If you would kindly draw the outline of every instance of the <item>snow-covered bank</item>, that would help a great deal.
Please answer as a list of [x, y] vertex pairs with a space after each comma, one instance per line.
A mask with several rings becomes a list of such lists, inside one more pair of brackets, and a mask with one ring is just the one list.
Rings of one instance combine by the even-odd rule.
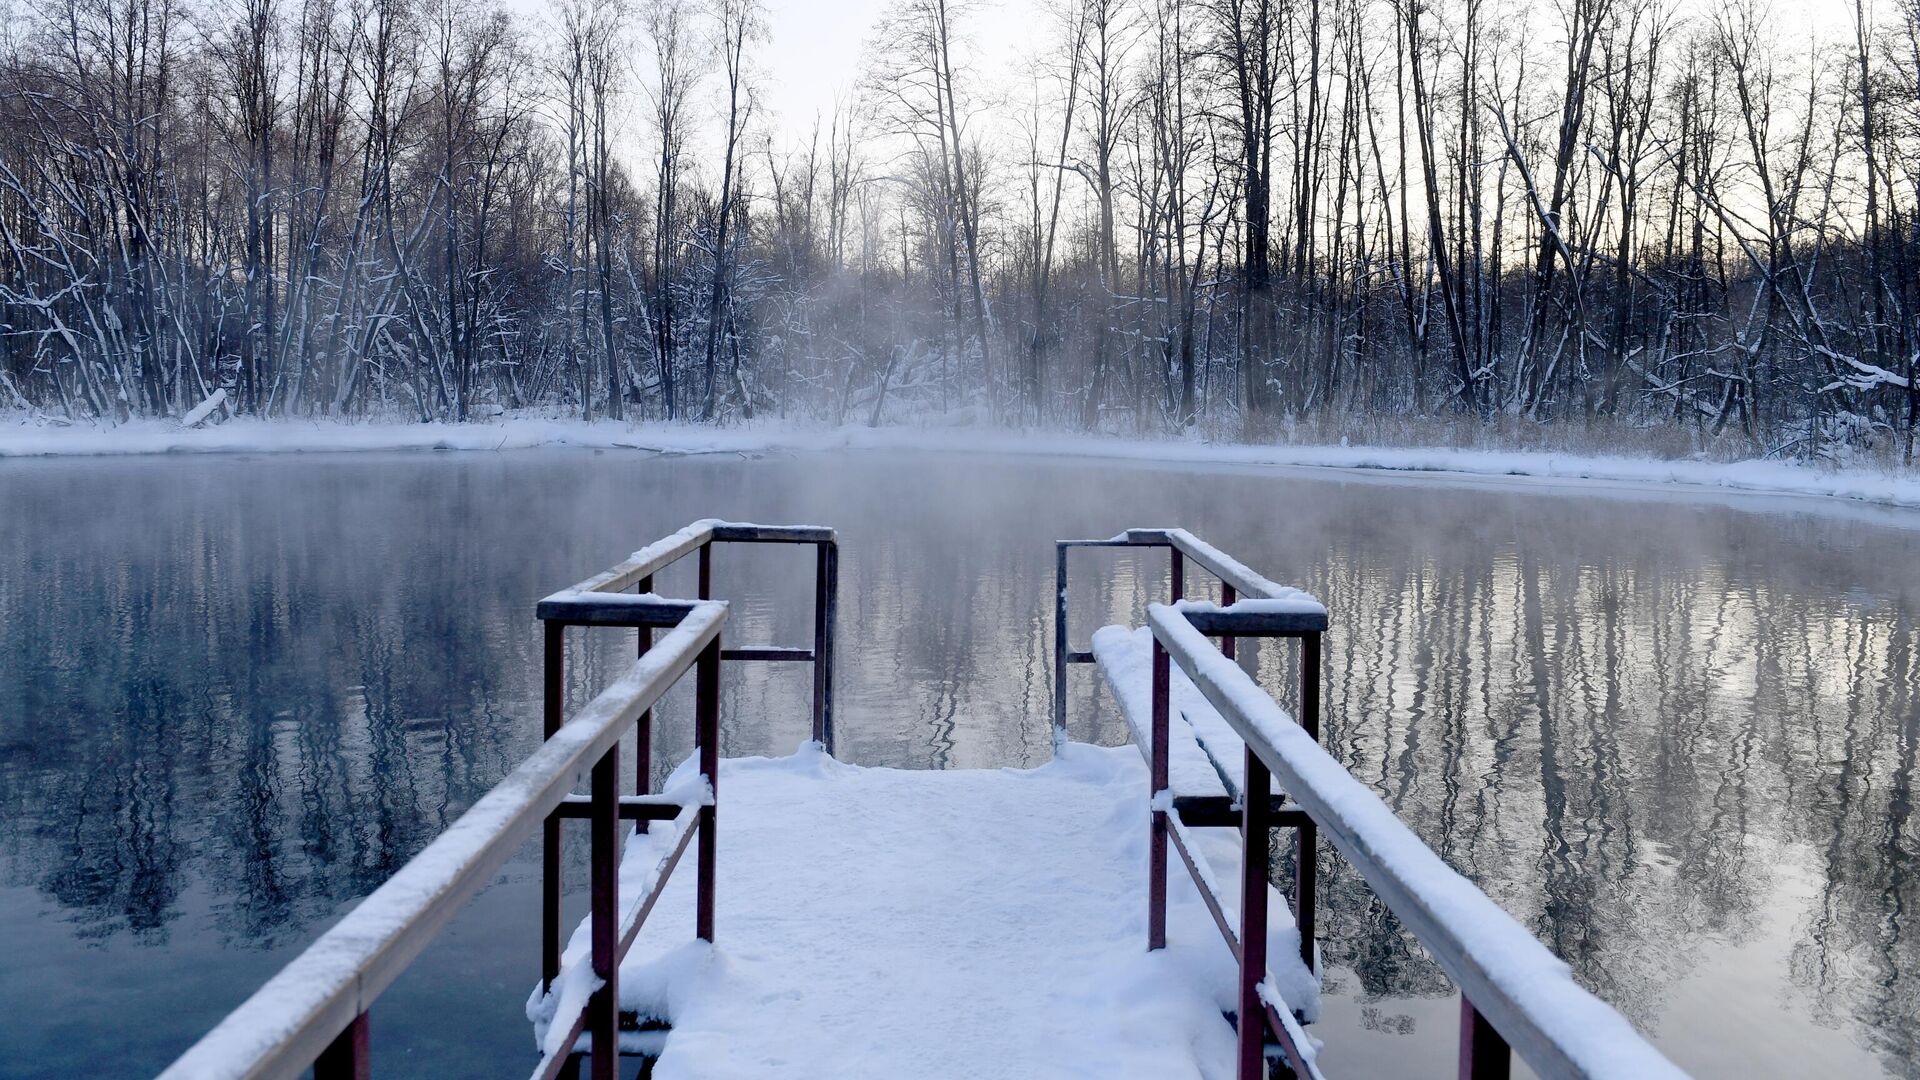
[[1769, 461], [1668, 460], [1523, 451], [1308, 445], [1254, 445], [1173, 439], [1136, 439], [963, 427], [820, 428], [767, 423], [721, 428], [693, 425], [510, 417], [487, 423], [435, 424], [239, 419], [208, 429], [187, 429], [172, 421], [138, 421], [115, 427], [17, 423], [0, 426], [0, 457], [91, 455], [438, 450], [501, 450], [553, 446], [674, 453], [737, 453], [855, 449], [1045, 454], [1168, 463], [1432, 472], [1477, 477], [1530, 477], [1557, 481], [1584, 480], [1641, 485], [1686, 485], [1726, 491], [1838, 498], [1920, 509], [1920, 473], [1893, 473], [1871, 468], [1829, 469]]

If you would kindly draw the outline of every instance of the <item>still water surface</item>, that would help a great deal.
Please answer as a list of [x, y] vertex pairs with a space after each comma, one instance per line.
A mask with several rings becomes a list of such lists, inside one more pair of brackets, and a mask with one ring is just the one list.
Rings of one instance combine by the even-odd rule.
[[[1920, 825], [1913, 810], [1920, 715], [1920, 517], [1801, 501], [1315, 473], [898, 454], [673, 457], [547, 450], [510, 453], [0, 462], [0, 1077], [151, 1075], [441, 830], [534, 747], [539, 723], [535, 600], [697, 516], [833, 524], [842, 531], [839, 749], [852, 762], [931, 768], [1037, 764], [1047, 758], [1053, 541], [1140, 525], [1184, 524], [1270, 576], [1315, 590], [1331, 608], [1324, 734], [1332, 752], [1683, 1065], [1702, 1075], [1920, 1075]], [[533, 1060], [521, 1006], [537, 971], [537, 862], [529, 848], [375, 1009], [376, 1069], [407, 1076], [515, 1076]], [[1351, 874], [1330, 857], [1322, 905], [1331, 983], [1324, 1059], [1344, 1075], [1447, 1075], [1457, 1020], [1447, 981]], [[804, 644], [812, 561], [803, 550], [725, 548], [716, 556], [716, 592], [737, 602], [728, 635], [737, 643]], [[730, 666], [723, 710], [727, 753], [785, 752], [807, 731], [805, 667]], [[1075, 648], [1093, 625], [1126, 619], [1167, 590], [1164, 553], [1075, 555]], [[608, 630], [575, 646], [571, 695], [582, 701], [631, 656], [631, 639]], [[1116, 742], [1122, 730], [1082, 669], [1073, 673], [1075, 735]], [[663, 753], [684, 751], [690, 710], [678, 701], [663, 719]], [[1270, 687], [1288, 684], [1278, 648], [1249, 656]], [[691, 596], [691, 561], [660, 580], [661, 591]]]

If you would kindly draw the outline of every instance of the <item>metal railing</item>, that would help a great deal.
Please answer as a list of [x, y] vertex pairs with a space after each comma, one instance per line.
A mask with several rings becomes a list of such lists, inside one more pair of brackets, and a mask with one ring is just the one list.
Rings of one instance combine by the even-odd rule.
[[[1515, 1052], [1541, 1077], [1663, 1077], [1683, 1075], [1621, 1016], [1572, 980], [1569, 968], [1472, 883], [1452, 869], [1318, 743], [1320, 636], [1327, 626], [1326, 612], [1304, 594], [1271, 583], [1182, 530], [1131, 530], [1111, 540], [1061, 542], [1057, 565], [1055, 725], [1058, 738], [1064, 735], [1065, 666], [1092, 661], [1092, 654], [1068, 652], [1066, 633], [1066, 548], [1073, 546], [1166, 546], [1173, 549], [1173, 602], [1149, 605], [1147, 621], [1152, 635], [1151, 763], [1156, 851], [1150, 863], [1150, 949], [1164, 946], [1166, 800], [1172, 664], [1176, 664], [1244, 745], [1238, 822], [1243, 848], [1238, 941], [1191, 854], [1181, 847], [1188, 869], [1239, 961], [1237, 1074], [1240, 1080], [1263, 1078], [1269, 1032], [1297, 1076], [1319, 1073], [1274, 1008], [1280, 997], [1265, 986], [1270, 829], [1291, 826], [1299, 831], [1295, 901], [1303, 958], [1313, 965], [1314, 836], [1322, 829], [1378, 896], [1414, 934], [1461, 991], [1459, 1076], [1483, 1080], [1508, 1077]], [[1300, 720], [1292, 719], [1233, 658], [1232, 639], [1251, 636], [1299, 637], [1302, 643]], [[1183, 559], [1191, 557], [1222, 580], [1222, 605], [1183, 603]], [[1170, 806], [1186, 825], [1226, 825], [1221, 815]], [[1290, 800], [1282, 807], [1266, 795], [1276, 777]], [[1268, 603], [1235, 604], [1236, 592]]]
[[535, 614], [546, 624], [547, 713], [550, 727], [557, 713], [564, 676], [564, 630], [570, 626], [639, 627], [641, 652], [648, 647], [646, 624], [631, 613], [653, 592], [653, 576], [690, 554], [697, 554], [696, 597], [712, 599], [712, 550], [715, 543], [812, 545], [816, 548], [813, 641], [810, 648], [757, 646], [727, 649], [723, 661], [807, 662], [813, 666], [811, 709], [813, 736], [831, 754], [834, 744], [832, 701], [834, 631], [837, 617], [838, 551], [836, 531], [828, 526], [776, 526], [702, 519], [632, 554], [626, 561], [539, 601]]
[[[445, 831], [196, 1043], [161, 1075], [167, 1080], [212, 1080], [295, 1076], [311, 1063], [317, 1080], [369, 1076], [369, 1011], [376, 1000], [470, 898], [486, 885], [538, 826], [549, 819], [583, 780], [591, 779], [596, 881], [617, 866], [617, 791], [612, 781], [619, 742], [690, 668], [695, 669], [700, 770], [706, 782], [685, 831], [699, 831], [703, 852], [711, 851], [716, 797], [720, 640], [728, 609], [724, 602], [654, 600], [635, 613], [667, 632], [630, 667]], [[714, 877], [710, 858], [702, 860], [699, 887], [703, 910], [710, 911]], [[596, 905], [595, 970], [600, 970], [602, 921]], [[697, 927], [702, 937], [712, 938], [710, 917]]]
[[[642, 549], [618, 565], [540, 600], [535, 613], [545, 626], [544, 723], [549, 735], [562, 729], [565, 687], [565, 631], [570, 627], [635, 627], [641, 656], [650, 652], [658, 598], [652, 595], [655, 575], [688, 555], [697, 554], [696, 589], [701, 601], [712, 599], [712, 547], [717, 543], [813, 545], [816, 549], [812, 647], [751, 646], [718, 650], [714, 661], [805, 662], [812, 664], [812, 738], [833, 753], [832, 690], [834, 631], [837, 618], [838, 552], [836, 531], [825, 526], [773, 526], [702, 519]], [[654, 820], [676, 817], [680, 805], [650, 793], [652, 762], [651, 711], [642, 713], [636, 725], [634, 795], [618, 797], [615, 812], [576, 797], [557, 806], [543, 825], [542, 902], [542, 988], [551, 995], [562, 972], [561, 903], [563, 888], [561, 829], [563, 820], [591, 817], [592, 977], [603, 986], [573, 1018], [554, 1016], [551, 1025], [571, 1025], [561, 1045], [572, 1048], [584, 1030], [597, 1048], [617, 1045], [619, 1018], [616, 986], [618, 967], [688, 841], [688, 832], [681, 829], [656, 875], [654, 889], [630, 923], [616, 935], [618, 860], [601, 858], [601, 844], [618, 830], [614, 818], [635, 820], [641, 832]], [[702, 886], [697, 893], [697, 924], [701, 939], [712, 940], [714, 840], [714, 806], [700, 810], [698, 862]], [[697, 726], [701, 731], [712, 713], [713, 738], [699, 738], [700, 771], [717, 784], [717, 700], [696, 702]], [[618, 1074], [616, 1053], [592, 1054], [593, 1080], [612, 1080]], [[545, 1058], [533, 1076], [543, 1080], [559, 1075], [571, 1055], [558, 1052]], [[617, 791], [619, 782], [617, 751], [605, 762], [607, 791]], [[594, 791], [601, 791], [601, 773], [596, 770]]]
[[[1240, 598], [1276, 600], [1299, 594], [1297, 590], [1273, 583], [1181, 528], [1132, 528], [1108, 539], [1056, 540], [1056, 580], [1053, 723], [1055, 746], [1066, 741], [1067, 667], [1072, 664], [1091, 664], [1095, 660], [1092, 651], [1070, 651], [1068, 628], [1068, 551], [1075, 548], [1169, 548], [1171, 568], [1171, 599], [1176, 603], [1184, 598], [1185, 565], [1188, 558], [1221, 582], [1221, 606], [1230, 606]], [[1288, 625], [1287, 633], [1316, 633], [1325, 629], [1324, 611], [1317, 624], [1310, 620]], [[1235, 653], [1234, 635], [1222, 636], [1221, 651], [1231, 658]], [[1275, 636], [1269, 633], [1248, 632], [1237, 636]]]
[[[1246, 797], [1271, 787], [1263, 772], [1257, 779], [1250, 770], [1241, 784], [1242, 800], [1205, 796], [1152, 801], [1149, 848], [1149, 949], [1165, 948], [1168, 850], [1176, 851], [1240, 966], [1236, 1015], [1264, 1017], [1264, 1023], [1240, 1024], [1240, 1060], [1243, 1071], [1264, 1061], [1265, 1031], [1269, 1031], [1302, 1076], [1308, 1075], [1293, 1029], [1258, 991], [1267, 971], [1267, 878], [1271, 867], [1266, 835], [1272, 827], [1291, 827], [1295, 834], [1293, 913], [1300, 932], [1301, 963], [1310, 971], [1317, 970], [1315, 950], [1318, 832], [1314, 820], [1292, 807], [1271, 807], [1268, 800]], [[1094, 663], [1092, 651], [1070, 651], [1067, 624], [1067, 551], [1072, 548], [1168, 548], [1170, 555], [1170, 600], [1178, 605], [1186, 598], [1185, 569], [1190, 560], [1220, 581], [1220, 613], [1243, 599], [1273, 602], [1299, 599], [1306, 594], [1270, 581], [1185, 530], [1135, 528], [1106, 540], [1056, 541], [1056, 609], [1054, 731], [1056, 745], [1066, 740], [1066, 671], [1069, 664]], [[1246, 611], [1220, 627], [1220, 655], [1235, 657], [1237, 637], [1299, 639], [1301, 726], [1318, 737], [1321, 635], [1327, 627], [1326, 611], [1315, 602], [1305, 611], [1263, 609], [1257, 617]], [[1258, 861], [1260, 873], [1243, 875], [1240, 897], [1241, 925], [1236, 931], [1193, 852], [1170, 822], [1170, 813], [1188, 827], [1229, 825], [1241, 820], [1247, 806], [1259, 806], [1258, 818], [1246, 835], [1260, 837], [1260, 843], [1247, 845], [1246, 863]], [[1155, 646], [1152, 658], [1152, 744], [1148, 749], [1151, 797], [1169, 789], [1170, 672], [1166, 652]]]
[[[542, 984], [549, 993], [558, 985], [584, 991], [569, 1015], [551, 1019], [563, 1032], [532, 1075], [551, 1079], [577, 1064], [576, 1045], [584, 1033], [598, 1049], [619, 1046], [618, 968], [691, 841], [698, 840], [695, 933], [708, 942], [714, 938], [721, 661], [807, 661], [813, 664], [813, 738], [832, 750], [832, 667], [838, 560], [834, 530], [815, 526], [765, 526], [705, 520], [650, 545], [616, 567], [540, 601], [536, 614], [545, 623], [544, 740], [539, 748], [451, 826], [170, 1066], [163, 1080], [219, 1080], [295, 1076], [311, 1064], [316, 1080], [360, 1080], [370, 1075], [369, 1009], [382, 993], [539, 826], [543, 835]], [[722, 647], [728, 604], [711, 599], [711, 546], [715, 543], [807, 543], [816, 546], [814, 641], [810, 648]], [[640, 632], [635, 664], [569, 719], [564, 718], [565, 631], [568, 626], [628, 626]], [[698, 784], [659, 795], [649, 793], [652, 710], [689, 669], [693, 670]], [[564, 971], [560, 945], [561, 823], [572, 818], [589, 821], [591, 884], [588, 956]], [[645, 832], [656, 821], [672, 828], [645, 892], [622, 913], [618, 889], [623, 819]], [[652, 596], [654, 573], [698, 551], [697, 600]], [[637, 792], [620, 794], [619, 745], [629, 729], [635, 731]], [[593, 1054], [594, 1080], [617, 1077], [618, 1052]], [[590, 794], [572, 794], [586, 780]]]

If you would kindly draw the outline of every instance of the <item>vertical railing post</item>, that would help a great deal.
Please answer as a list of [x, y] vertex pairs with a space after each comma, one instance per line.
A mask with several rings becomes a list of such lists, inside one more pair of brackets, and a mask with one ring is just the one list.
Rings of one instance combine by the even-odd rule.
[[[1295, 909], [1300, 938], [1301, 961], [1309, 971], [1317, 971], [1315, 960], [1315, 933], [1317, 902], [1317, 824], [1305, 819], [1296, 831], [1295, 888]], [[1322, 636], [1314, 631], [1303, 636], [1300, 660], [1300, 724], [1307, 734], [1317, 742], [1319, 738], [1321, 661]]]
[[367, 1080], [371, 1077], [369, 1015], [363, 1011], [344, 1029], [334, 1039], [313, 1063], [314, 1080]]
[[618, 750], [617, 743], [594, 765], [591, 773], [590, 818], [591, 903], [590, 920], [591, 963], [595, 978], [602, 983], [587, 1005], [587, 1029], [591, 1035], [592, 1080], [618, 1080], [619, 1039], [618, 950], [619, 929], [618, 874], [620, 860]]
[[831, 755], [834, 750], [831, 703], [833, 648], [833, 624], [837, 614], [837, 546], [832, 540], [816, 545], [816, 575], [814, 605], [814, 622], [812, 706], [812, 738]]
[[[560, 923], [560, 904], [562, 885], [561, 819], [556, 815], [549, 815], [542, 825], [542, 902], [541, 935], [543, 989], [550, 990], [559, 972], [561, 956]], [[561, 727], [564, 709], [564, 646], [565, 624], [556, 620], [545, 623], [543, 682], [543, 738], [551, 738]]]
[[1163, 949], [1166, 944], [1166, 917], [1168, 850], [1168, 821], [1163, 799], [1169, 785], [1170, 657], [1156, 637], [1151, 644], [1152, 686], [1150, 768], [1150, 828], [1148, 912], [1149, 950]]
[[699, 768], [709, 787], [709, 801], [699, 812], [697, 872], [697, 937], [710, 943], [714, 938], [716, 855], [716, 835], [719, 759], [719, 714], [721, 643], [718, 635], [702, 652], [696, 662], [695, 721]]
[[[696, 684], [695, 733], [701, 771], [717, 801], [718, 708], [720, 645], [717, 637], [696, 661]], [[713, 936], [713, 884], [716, 858], [715, 835], [715, 807], [712, 801], [700, 811], [696, 910], [697, 937], [711, 942]], [[697, 570], [697, 596], [704, 601], [712, 598], [712, 544], [710, 540], [699, 548]]]
[[1270, 771], [1250, 746], [1244, 754], [1242, 813], [1243, 862], [1240, 903], [1240, 935], [1241, 951], [1238, 993], [1237, 1080], [1264, 1080], [1265, 1009], [1258, 989], [1267, 971], [1268, 895], [1270, 869], [1269, 833], [1272, 819]]
[[1461, 1007], [1458, 1073], [1460, 1080], [1508, 1080], [1511, 1070], [1512, 1051], [1504, 1039], [1462, 993], [1460, 1001]]
[[[1166, 946], [1166, 922], [1168, 843], [1168, 811], [1161, 805], [1169, 787], [1170, 721], [1170, 658], [1156, 637], [1151, 644], [1152, 672], [1152, 723], [1150, 757], [1150, 786], [1151, 814], [1149, 862], [1149, 950], [1162, 949]], [[1177, 604], [1184, 597], [1184, 554], [1176, 547], [1170, 546], [1170, 601]]]
[[1056, 542], [1056, 580], [1054, 638], [1053, 740], [1056, 756], [1066, 741], [1067, 719], [1067, 648], [1068, 638], [1067, 615], [1067, 578], [1068, 546], [1065, 542]]
[[[653, 712], [651, 707], [640, 715], [636, 723], [635, 746], [635, 794], [646, 795], [651, 789], [652, 748], [651, 743]], [[653, 628], [648, 626], [637, 627], [637, 655], [643, 657], [652, 646], [653, 638]], [[637, 582], [636, 591], [641, 594], [651, 593], [653, 589], [653, 576], [649, 575]], [[636, 824], [637, 831], [648, 832], [650, 821], [641, 818]]]
[[826, 554], [824, 599], [825, 605], [824, 632], [816, 648], [816, 675], [821, 687], [821, 740], [828, 755], [836, 752], [836, 742], [834, 720], [834, 678], [838, 607], [838, 570], [839, 562], [837, 540], [830, 540], [824, 545]]
[[[1230, 607], [1236, 602], [1237, 594], [1233, 585], [1223, 582], [1221, 588], [1221, 607]], [[1230, 659], [1234, 658], [1236, 654], [1236, 638], [1231, 635], [1226, 635], [1221, 638], [1220, 649], [1223, 655]]]

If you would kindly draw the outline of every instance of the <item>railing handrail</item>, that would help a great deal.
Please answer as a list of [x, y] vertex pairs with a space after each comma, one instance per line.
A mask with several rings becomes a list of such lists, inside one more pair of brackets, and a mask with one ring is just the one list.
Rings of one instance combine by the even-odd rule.
[[548, 601], [568, 599], [582, 593], [616, 593], [634, 586], [711, 542], [834, 544], [838, 538], [833, 527], [812, 525], [771, 526], [707, 518], [698, 520], [632, 553], [628, 558], [608, 569], [547, 597]]
[[1234, 617], [1247, 635], [1316, 633], [1327, 629], [1328, 613], [1318, 599], [1296, 588], [1275, 583], [1183, 528], [1130, 528], [1107, 539], [1056, 540], [1056, 594], [1055, 599], [1053, 736], [1056, 752], [1067, 740], [1066, 719], [1067, 665], [1094, 662], [1091, 651], [1072, 651], [1069, 640], [1067, 590], [1067, 551], [1077, 547], [1109, 548], [1118, 547], [1168, 548], [1173, 551], [1174, 597], [1184, 596], [1182, 577], [1185, 560], [1191, 559], [1222, 582], [1223, 600], [1230, 603], [1243, 599], [1263, 602], [1237, 609]]
[[1569, 967], [1469, 880], [1447, 865], [1370, 789], [1356, 779], [1300, 726], [1235, 662], [1212, 645], [1191, 614], [1234, 615], [1230, 606], [1151, 604], [1147, 620], [1156, 641], [1255, 755], [1280, 779], [1289, 796], [1329, 836], [1387, 906], [1410, 928], [1464, 995], [1516, 1052], [1542, 1077], [1679, 1077], [1685, 1075], [1639, 1034], [1625, 1018], [1574, 981]]
[[1056, 541], [1057, 547], [1168, 547], [1179, 551], [1213, 575], [1242, 599], [1262, 600], [1292, 604], [1303, 615], [1318, 614], [1323, 621], [1327, 610], [1316, 598], [1299, 589], [1274, 582], [1183, 528], [1130, 528], [1111, 538]]
[[313, 1061], [369, 1007], [469, 899], [480, 890], [643, 714], [653, 707], [718, 637], [729, 613], [725, 601], [676, 602], [686, 614], [629, 668], [439, 836], [195, 1044], [162, 1074], [163, 1080], [215, 1080], [294, 1075]]
[[1233, 589], [1239, 599], [1269, 601], [1294, 607], [1301, 616], [1317, 615], [1322, 623], [1317, 629], [1324, 629], [1327, 611], [1318, 599], [1299, 589], [1274, 582], [1183, 528], [1129, 529], [1123, 534], [1131, 545], [1174, 547]]
[[[642, 647], [645, 643], [645, 627], [659, 624], [657, 606], [676, 602], [653, 594], [655, 575], [690, 554], [698, 553], [697, 594], [700, 599], [710, 599], [713, 544], [720, 543], [812, 545], [816, 551], [812, 647], [751, 646], [729, 650], [723, 660], [809, 663], [813, 670], [811, 710], [814, 740], [834, 753], [833, 696], [834, 646], [837, 621], [838, 573], [837, 530], [823, 525], [772, 525], [707, 518], [698, 520], [638, 550], [614, 566], [539, 600], [535, 614], [549, 628], [548, 679], [559, 678], [558, 638], [567, 626], [642, 627]], [[549, 686], [548, 725], [557, 724], [557, 687]]]

